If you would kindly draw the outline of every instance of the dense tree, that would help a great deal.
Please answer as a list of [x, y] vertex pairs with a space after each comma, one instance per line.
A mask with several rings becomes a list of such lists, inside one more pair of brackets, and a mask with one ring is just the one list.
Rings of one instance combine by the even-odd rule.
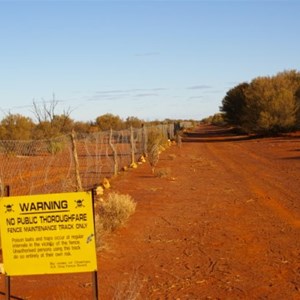
[[224, 113], [217, 113], [213, 115], [212, 115], [201, 120], [201, 122], [202, 122], [206, 124], [211, 124], [219, 126], [221, 126], [225, 124], [226, 124], [224, 117]]
[[105, 114], [96, 118], [96, 125], [98, 126], [99, 130], [104, 131], [112, 129], [115, 130], [120, 130], [124, 128], [124, 123], [120, 117], [119, 116], [108, 113], [106, 114]]
[[93, 124], [90, 122], [77, 121], [75, 122], [74, 123], [74, 129], [76, 133], [82, 133], [87, 134], [93, 132], [92, 127], [93, 129]]
[[55, 131], [61, 134], [65, 134], [69, 133], [73, 130], [74, 126], [74, 121], [67, 115], [64, 114], [60, 115], [55, 115], [52, 120], [51, 122], [52, 128], [54, 128]]
[[42, 121], [35, 125], [33, 132], [33, 139], [37, 140], [44, 139], [49, 139], [55, 136], [55, 133], [52, 131], [51, 124], [49, 121]]
[[74, 127], [74, 121], [67, 116], [65, 115], [54, 115], [51, 121], [41, 121], [37, 124], [36, 125], [34, 129], [34, 139], [47, 139], [70, 133]]
[[270, 134], [289, 131], [300, 125], [300, 73], [294, 70], [279, 73], [271, 77], [258, 77], [252, 80], [250, 84], [246, 83], [241, 84], [228, 91], [222, 102], [220, 109], [224, 114], [225, 121], [230, 124], [241, 127], [244, 131], [266, 134]]
[[144, 121], [136, 117], [130, 116], [131, 117], [127, 117], [125, 123], [125, 127], [128, 128], [132, 127], [135, 128], [140, 128], [144, 122]]
[[222, 102], [222, 106], [220, 108], [221, 112], [225, 113], [224, 114], [224, 120], [228, 123], [232, 125], [241, 126], [242, 124], [242, 117], [244, 113], [246, 103], [246, 99], [245, 92], [247, 89], [249, 85], [248, 83], [242, 83], [233, 88], [228, 91]]
[[289, 80], [285, 77], [277, 76], [273, 77], [260, 77], [253, 80], [246, 91], [246, 109], [245, 114], [243, 117], [243, 128], [250, 132], [256, 132], [265, 134], [268, 133], [276, 133], [291, 130], [296, 125], [296, 104], [294, 92], [291, 88]]
[[295, 99], [296, 105], [296, 126], [299, 130], [300, 126], [300, 73], [295, 70], [290, 70], [292, 71], [285, 71], [277, 74], [277, 78], [282, 80], [287, 87], [288, 89], [292, 91]]
[[300, 72], [298, 72], [295, 70], [291, 70], [289, 71], [279, 72], [275, 77], [279, 83], [280, 82], [283, 85], [285, 85], [285, 87], [293, 92], [293, 94], [296, 94], [300, 87]]
[[0, 139], [5, 140], [28, 140], [32, 138], [32, 131], [34, 127], [34, 123], [33, 122], [30, 118], [17, 114], [10, 114], [10, 113], [1, 121], [0, 126]]

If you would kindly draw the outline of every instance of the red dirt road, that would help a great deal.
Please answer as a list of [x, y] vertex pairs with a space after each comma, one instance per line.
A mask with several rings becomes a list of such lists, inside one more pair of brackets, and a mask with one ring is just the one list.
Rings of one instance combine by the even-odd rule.
[[[149, 165], [145, 164], [137, 169], [122, 174], [112, 182], [113, 190], [130, 194], [137, 202], [137, 210], [125, 227], [112, 235], [108, 241], [108, 249], [100, 253], [98, 258], [100, 299], [300, 299], [300, 134], [281, 137], [264, 139], [248, 139], [214, 127], [204, 125], [185, 137], [181, 148], [174, 146], [163, 152], [157, 168], [169, 168], [169, 175], [166, 179], [152, 176]], [[84, 274], [12, 278], [12, 294], [23, 299], [91, 299], [90, 274]], [[2, 275], [0, 290], [4, 292], [4, 279]]]

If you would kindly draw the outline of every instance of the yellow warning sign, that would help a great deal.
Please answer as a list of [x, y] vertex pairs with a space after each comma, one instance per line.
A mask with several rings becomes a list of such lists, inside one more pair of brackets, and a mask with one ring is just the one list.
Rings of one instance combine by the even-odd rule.
[[3, 258], [5, 273], [11, 276], [22, 275], [61, 273], [86, 272], [97, 271], [97, 263], [95, 241], [93, 207], [92, 196], [90, 192], [79, 192], [77, 193], [71, 193], [7, 197], [0, 198], [0, 216], [1, 235]]

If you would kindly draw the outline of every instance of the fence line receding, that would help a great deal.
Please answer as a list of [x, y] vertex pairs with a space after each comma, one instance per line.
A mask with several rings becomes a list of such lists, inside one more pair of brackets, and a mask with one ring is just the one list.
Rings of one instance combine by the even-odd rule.
[[147, 150], [148, 132], [153, 129], [159, 130], [165, 139], [174, 139], [174, 124], [165, 124], [152, 127], [145, 127], [137, 129], [130, 128], [126, 130], [114, 131], [114, 130], [89, 134], [75, 134], [62, 136], [58, 138], [47, 140], [16, 141], [4, 140], [0, 140], [0, 194], [6, 185], [11, 187], [11, 195], [26, 195], [52, 193], [69, 192], [75, 191], [79, 189], [88, 190], [101, 182], [104, 177], [110, 177], [120, 171], [122, 167], [130, 165], [133, 161], [137, 161]]

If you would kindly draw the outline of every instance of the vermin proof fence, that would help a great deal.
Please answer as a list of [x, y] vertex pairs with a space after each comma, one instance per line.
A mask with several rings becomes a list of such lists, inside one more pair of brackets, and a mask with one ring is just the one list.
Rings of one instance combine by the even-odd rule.
[[153, 127], [145, 127], [137, 129], [130, 128], [126, 130], [114, 131], [113, 130], [84, 135], [75, 133], [57, 138], [46, 140], [16, 141], [0, 140], [0, 195], [3, 195], [5, 186], [10, 186], [10, 195], [25, 195], [70, 192], [90, 189], [101, 182], [104, 177], [110, 177], [117, 173], [125, 166], [137, 161], [141, 155], [147, 153], [148, 133], [152, 130], [159, 131], [161, 135], [164, 139], [174, 139], [174, 124], [164, 124]]

